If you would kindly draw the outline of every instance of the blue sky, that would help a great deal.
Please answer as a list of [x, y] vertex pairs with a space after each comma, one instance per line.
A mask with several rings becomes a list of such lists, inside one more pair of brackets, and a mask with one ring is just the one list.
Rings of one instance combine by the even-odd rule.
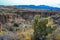
[[60, 0], [0, 0], [0, 5], [34, 5], [38, 6], [39, 5], [46, 5], [55, 7], [59, 7], [60, 9]]

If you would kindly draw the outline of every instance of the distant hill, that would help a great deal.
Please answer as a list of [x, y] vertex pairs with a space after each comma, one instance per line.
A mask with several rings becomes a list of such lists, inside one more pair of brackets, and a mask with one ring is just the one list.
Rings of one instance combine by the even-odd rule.
[[43, 5], [36, 6], [34, 5], [15, 5], [16, 8], [28, 8], [37, 9], [41, 9], [52, 10], [60, 10], [60, 8], [56, 7], [49, 6]]

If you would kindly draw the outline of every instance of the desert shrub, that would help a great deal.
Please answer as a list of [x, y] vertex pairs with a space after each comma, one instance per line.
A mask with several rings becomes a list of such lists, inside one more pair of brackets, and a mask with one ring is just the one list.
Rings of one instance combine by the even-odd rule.
[[19, 29], [16, 29], [16, 31], [19, 31]]
[[14, 31], [14, 29], [15, 28], [11, 27], [10, 26], [9, 31]]
[[19, 24], [18, 23], [14, 23], [13, 27], [14, 26], [15, 27], [19, 27]]
[[56, 24], [53, 23], [53, 21], [51, 21], [50, 17], [46, 18], [41, 18], [41, 20], [39, 15], [36, 15], [33, 21], [34, 30], [34, 34], [35, 40], [46, 40], [46, 36], [47, 36], [52, 33], [53, 33], [54, 30], [55, 32], [56, 26], [57, 28]]

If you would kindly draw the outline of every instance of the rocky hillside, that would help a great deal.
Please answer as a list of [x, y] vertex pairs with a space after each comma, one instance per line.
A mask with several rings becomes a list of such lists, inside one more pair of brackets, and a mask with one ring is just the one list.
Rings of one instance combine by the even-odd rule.
[[15, 14], [19, 15], [25, 19], [30, 19], [28, 20], [33, 19], [34, 15], [38, 14], [42, 16], [40, 17], [46, 17], [50, 16], [54, 19], [57, 24], [57, 21], [59, 25], [59, 22], [58, 21], [60, 20], [59, 16], [60, 18], [60, 11], [52, 10], [44, 10], [40, 9], [42, 10], [38, 9], [34, 9], [22, 8], [18, 8], [11, 6], [2, 6], [4, 7], [0, 6], [0, 14], [13, 14], [11, 15]]
[[[60, 26], [60, 11], [52, 10], [44, 10], [40, 9], [42, 10], [38, 9], [34, 9], [22, 8], [18, 8], [11, 6], [2, 6], [4, 7], [0, 6], [0, 21], [2, 25], [2, 30], [4, 31], [2, 36], [1, 34], [0, 36], [0, 40], [25, 40], [25, 35], [26, 37], [27, 31], [26, 34], [22, 34], [22, 33], [26, 33], [24, 32], [28, 30], [29, 32], [28, 33], [31, 33], [29, 30], [33, 29], [31, 21], [32, 21], [33, 18], [34, 20], [34, 16], [37, 15], [41, 15], [41, 19], [43, 17], [51, 17], [51, 18], [54, 22], [55, 23], [58, 25], [58, 29]], [[27, 34], [29, 35], [31, 34]], [[59, 29], [59, 31], [60, 31], [60, 30]], [[29, 37], [30, 37], [31, 36], [29, 36]], [[27, 38], [28, 38], [28, 37], [27, 36]]]

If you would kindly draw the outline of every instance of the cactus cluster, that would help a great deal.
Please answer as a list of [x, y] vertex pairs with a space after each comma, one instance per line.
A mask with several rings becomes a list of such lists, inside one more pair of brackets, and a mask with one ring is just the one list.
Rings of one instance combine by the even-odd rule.
[[54, 30], [55, 32], [55, 30], [57, 26], [57, 25], [52, 22], [54, 21], [51, 21], [50, 17], [46, 18], [40, 18], [40, 16], [38, 15], [36, 15], [33, 22], [34, 30], [34, 34], [35, 40], [46, 40], [46, 36], [49, 34], [51, 34]]

